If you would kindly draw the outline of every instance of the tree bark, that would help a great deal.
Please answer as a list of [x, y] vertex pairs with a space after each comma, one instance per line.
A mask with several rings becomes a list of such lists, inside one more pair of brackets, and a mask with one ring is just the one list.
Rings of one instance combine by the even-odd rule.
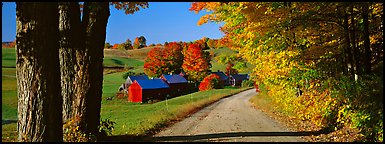
[[363, 5], [362, 15], [364, 28], [363, 31], [364, 46], [365, 54], [364, 64], [365, 66], [365, 73], [370, 74], [371, 74], [371, 59], [372, 53], [370, 47], [370, 41], [369, 34], [370, 36], [369, 29], [369, 22], [368, 20], [369, 6], [367, 2], [364, 2]]
[[90, 9], [89, 8], [88, 22], [85, 28], [86, 32], [85, 41], [85, 48], [89, 50], [90, 58], [90, 64], [89, 68], [92, 73], [90, 73], [90, 88], [89, 95], [86, 96], [88, 100], [86, 106], [86, 112], [87, 133], [91, 133], [99, 137], [98, 128], [100, 121], [100, 117], [102, 94], [103, 70], [104, 47], [106, 36], [106, 30], [108, 19], [110, 14], [109, 9], [109, 3], [105, 2], [101, 3], [91, 3], [88, 5]]
[[[347, 59], [346, 57], [346, 59], [349, 70], [348, 71], [350, 72], [352, 79], [353, 77], [355, 72], [354, 71], [354, 63], [352, 54], [352, 50], [351, 45], [349, 33], [349, 26], [348, 22], [349, 18], [347, 13], [345, 9], [344, 12], [344, 27], [346, 46], [346, 51], [345, 51]], [[350, 64], [350, 68], [349, 66]]]
[[75, 78], [76, 54], [75, 52], [78, 48], [81, 41], [79, 41], [81, 38], [79, 34], [80, 28], [80, 8], [78, 2], [60, 2], [59, 5], [59, 25], [60, 39], [59, 43], [60, 43], [59, 54], [60, 64], [61, 80], [61, 84], [62, 90], [61, 91], [63, 98], [63, 123], [73, 117], [73, 108], [74, 104], [73, 102], [75, 98]]
[[361, 75], [360, 57], [360, 55], [358, 47], [356, 43], [356, 31], [355, 24], [354, 13], [354, 9], [353, 11], [354, 6], [352, 4], [351, 9], [351, 24], [352, 26], [351, 31], [351, 35], [353, 52], [353, 56], [355, 64], [355, 71], [357, 75]]
[[58, 47], [58, 34], [58, 8], [57, 3], [38, 3], [16, 2], [16, 20], [17, 24], [16, 41], [16, 72], [17, 80], [18, 102], [18, 141], [36, 141], [40, 142], [49, 141], [62, 141], [63, 137], [62, 124], [62, 99], [61, 95]]

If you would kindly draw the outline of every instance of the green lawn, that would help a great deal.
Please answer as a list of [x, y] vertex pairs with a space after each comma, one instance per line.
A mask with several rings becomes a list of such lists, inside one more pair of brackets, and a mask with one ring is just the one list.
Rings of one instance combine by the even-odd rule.
[[5, 67], [15, 67], [16, 65], [16, 56], [15, 52], [16, 54], [15, 48], [2, 48], [2, 66]]
[[17, 89], [16, 85], [15, 68], [2, 68], [2, 119], [5, 120], [16, 120], [17, 118], [17, 97], [16, 93]]
[[103, 62], [104, 66], [118, 66], [122, 67], [126, 66], [135, 67], [141, 67], [145, 64], [143, 63], [145, 62], [134, 59], [130, 58], [114, 57], [105, 57]]

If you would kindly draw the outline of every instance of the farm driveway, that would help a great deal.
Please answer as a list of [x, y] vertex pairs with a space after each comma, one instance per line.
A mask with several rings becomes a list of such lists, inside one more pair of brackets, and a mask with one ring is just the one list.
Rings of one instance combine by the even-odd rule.
[[242, 142], [293, 142], [304, 141], [299, 137], [304, 133], [298, 132], [291, 132], [279, 124], [274, 120], [264, 114], [260, 111], [252, 107], [248, 99], [255, 95], [256, 95], [255, 89], [251, 89], [240, 93], [230, 97], [225, 98], [201, 110], [189, 117], [154, 135], [153, 138], [154, 141], [219, 141]]

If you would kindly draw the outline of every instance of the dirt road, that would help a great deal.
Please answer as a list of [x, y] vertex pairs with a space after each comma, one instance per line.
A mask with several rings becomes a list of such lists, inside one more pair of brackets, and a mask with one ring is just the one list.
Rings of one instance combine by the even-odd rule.
[[230, 97], [225, 98], [201, 110], [189, 117], [154, 135], [153, 139], [156, 141], [219, 141], [242, 142], [299, 142], [303, 141], [295, 132], [291, 132], [286, 129], [270, 118], [265, 115], [260, 111], [253, 108], [248, 100], [253, 96], [256, 95], [255, 89], [251, 89], [240, 93]]

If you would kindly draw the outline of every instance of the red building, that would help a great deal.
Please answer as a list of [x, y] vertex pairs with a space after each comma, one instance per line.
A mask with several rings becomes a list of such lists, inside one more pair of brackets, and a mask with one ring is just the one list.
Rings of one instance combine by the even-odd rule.
[[169, 86], [164, 80], [160, 79], [151, 79], [147, 80], [135, 80], [129, 87], [128, 100], [131, 102], [146, 102], [150, 100], [164, 100], [169, 93]]

